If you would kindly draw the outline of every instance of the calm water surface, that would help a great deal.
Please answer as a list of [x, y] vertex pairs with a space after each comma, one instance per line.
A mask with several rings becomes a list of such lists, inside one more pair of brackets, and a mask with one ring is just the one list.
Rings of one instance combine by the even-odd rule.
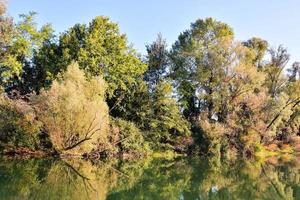
[[15, 200], [38, 199], [45, 200], [49, 199], [60, 200], [68, 199], [72, 200], [97, 199], [120, 200], [125, 199], [131, 200], [135, 199], [156, 200], [164, 199], [169, 200], [229, 199], [227, 200], [240, 199], [270, 199], [274, 200], [279, 199], [300, 199], [300, 162], [295, 161], [283, 164], [279, 161], [275, 159], [271, 159], [267, 164], [263, 164], [255, 162], [219, 162], [215, 160], [208, 160], [196, 158], [192, 159], [160, 160], [156, 159], [125, 162], [117, 161], [104, 162], [100, 161], [93, 162], [73, 159], [67, 160], [41, 159], [20, 160], [0, 158], [0, 199], [11, 200]]

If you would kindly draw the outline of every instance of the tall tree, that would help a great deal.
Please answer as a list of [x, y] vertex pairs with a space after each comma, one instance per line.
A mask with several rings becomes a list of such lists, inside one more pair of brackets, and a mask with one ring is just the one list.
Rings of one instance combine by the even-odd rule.
[[[253, 45], [254, 41], [250, 42], [246, 45], [234, 40], [234, 36], [233, 32], [229, 26], [223, 23], [209, 18], [205, 20], [198, 20], [191, 28], [180, 35], [178, 40], [173, 47], [171, 54], [172, 65], [171, 72], [179, 94], [179, 100], [183, 106], [187, 117], [194, 117], [195, 124], [199, 124], [202, 131], [203, 138], [208, 141], [208, 147], [212, 152], [217, 153], [226, 146], [232, 146], [238, 149], [243, 149], [243, 145], [252, 150], [255, 143], [260, 142], [262, 138], [268, 137], [264, 132], [267, 126], [267, 119], [266, 115], [262, 114], [268, 102], [268, 95], [263, 84], [265, 80], [265, 74], [257, 64], [262, 61], [265, 47], [261, 48], [261, 53], [256, 48], [257, 45]], [[257, 39], [255, 43], [259, 43]]]
[[1, 58], [0, 68], [1, 73], [0, 81], [7, 91], [14, 89], [22, 90], [22, 86], [28, 81], [27, 79], [31, 77], [32, 65], [32, 59], [35, 52], [38, 52], [44, 41], [51, 37], [52, 37], [53, 30], [49, 24], [45, 25], [38, 29], [34, 19], [36, 13], [31, 12], [27, 15], [20, 15], [21, 20], [17, 24], [13, 24], [11, 19], [6, 17], [3, 14], [1, 17], [1, 29], [4, 33], [1, 36], [1, 51], [3, 51]]
[[184, 138], [190, 136], [190, 126], [187, 120], [185, 120], [179, 108], [175, 98], [172, 97], [172, 86], [170, 82], [162, 80], [160, 80], [156, 86], [152, 94], [152, 99], [151, 109], [152, 111], [150, 116], [149, 125], [149, 130], [144, 130], [150, 134], [146, 136], [156, 145], [156, 148], [162, 145], [166, 148], [175, 148], [183, 145]]
[[21, 70], [21, 64], [17, 61], [17, 57], [13, 50], [11, 46], [13, 45], [13, 39], [16, 33], [12, 18], [11, 17], [6, 15], [6, 1], [1, 0], [0, 3], [0, 82], [2, 86], [9, 81], [9, 80], [14, 74], [19, 75]]
[[[77, 61], [85, 71], [87, 76], [92, 76], [103, 75], [108, 84], [108, 93], [110, 97], [113, 97], [116, 90], [126, 90], [130, 84], [134, 82], [136, 78], [145, 72], [145, 65], [140, 60], [134, 50], [127, 45], [126, 36], [122, 34], [121, 35], [117, 24], [113, 23], [106, 17], [96, 17], [88, 26], [81, 24], [77, 24], [64, 33], [59, 38], [58, 47], [49, 48], [48, 51], [59, 54], [56, 62], [60, 69], [60, 70], [55, 69], [51, 72], [51, 68], [46, 67], [47, 72], [43, 74], [54, 74], [65, 70], [67, 65], [73, 61]], [[39, 64], [39, 68], [44, 65], [48, 65], [51, 63], [43, 63], [43, 60], [38, 60]]]
[[268, 48], [268, 42], [265, 40], [255, 37], [254, 37], [244, 42], [243, 41], [243, 46], [244, 45], [249, 48], [253, 50], [254, 56], [253, 62], [258, 68], [262, 68], [264, 64], [263, 61], [264, 58], [267, 52]]
[[169, 63], [169, 59], [168, 55], [167, 44], [165, 40], [163, 39], [161, 34], [159, 34], [156, 40], [152, 44], [148, 45], [146, 45], [147, 54], [146, 61], [147, 59], [148, 68], [146, 72], [145, 71], [144, 79], [148, 84], [150, 90], [153, 90], [162, 78], [167, 76], [167, 70]]
[[288, 50], [281, 45], [276, 49], [274, 48], [269, 49], [270, 56], [271, 58], [269, 63], [265, 66], [264, 70], [267, 75], [266, 84], [265, 82], [266, 86], [269, 88], [269, 92], [273, 98], [279, 95], [283, 91], [285, 86], [287, 82], [286, 78], [283, 73], [286, 66], [290, 58], [290, 56], [287, 51]]
[[[232, 40], [233, 36], [233, 30], [226, 24], [214, 20], [211, 18], [203, 20], [198, 20], [191, 25], [191, 29], [186, 31], [181, 34], [176, 42], [173, 46], [171, 53], [172, 67], [171, 71], [179, 96], [180, 102], [184, 109], [184, 113], [188, 118], [198, 116], [201, 110], [207, 108], [211, 116], [213, 115], [213, 106], [214, 102], [212, 98], [219, 80], [224, 76], [223, 61], [226, 62], [226, 56], [227, 52], [222, 51], [222, 48], [217, 54], [218, 44], [226, 41], [227, 40]], [[203, 98], [199, 99], [199, 93], [206, 94], [207, 99]], [[211, 50], [215, 50], [215, 53], [212, 53]]]
[[[77, 24], [61, 35], [59, 38], [58, 44], [49, 43], [45, 43], [42, 51], [36, 55], [35, 60], [38, 82], [42, 83], [38, 85], [45, 86], [51, 84], [51, 80], [60, 72], [65, 71], [67, 66], [73, 61], [78, 61], [80, 67], [85, 71], [86, 76], [90, 78], [94, 76], [102, 75], [108, 85], [107, 94], [107, 100], [108, 104], [111, 109], [111, 114], [116, 117], [120, 114], [119, 111], [123, 109], [117, 107], [123, 104], [122, 103], [126, 95], [125, 95], [135, 85], [137, 81], [142, 75], [146, 69], [146, 65], [142, 63], [136, 52], [127, 44], [126, 36], [120, 33], [118, 25], [110, 21], [109, 18], [99, 16], [92, 20], [92, 21], [89, 25]], [[121, 113], [121, 115], [125, 115], [125, 113]]]

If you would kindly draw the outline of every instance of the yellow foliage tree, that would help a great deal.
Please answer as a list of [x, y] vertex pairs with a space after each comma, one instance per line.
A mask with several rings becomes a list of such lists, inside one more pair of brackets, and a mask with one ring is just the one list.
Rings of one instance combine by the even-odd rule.
[[40, 95], [36, 95], [32, 97], [32, 101], [37, 113], [39, 120], [43, 122], [45, 128], [55, 149], [60, 152], [73, 153], [87, 153], [95, 149], [98, 144], [106, 144], [107, 140], [108, 128], [109, 120], [108, 107], [105, 101], [105, 95], [106, 85], [104, 81], [101, 77], [92, 78], [87, 80], [82, 70], [80, 70], [77, 63], [72, 63], [68, 68], [68, 70], [56, 80], [53, 83], [50, 89], [42, 91]]

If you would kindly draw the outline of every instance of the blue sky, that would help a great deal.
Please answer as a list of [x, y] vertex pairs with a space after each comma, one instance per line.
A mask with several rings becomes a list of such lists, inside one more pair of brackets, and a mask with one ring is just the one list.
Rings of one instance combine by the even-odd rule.
[[276, 46], [282, 44], [287, 47], [291, 55], [291, 61], [300, 60], [300, 0], [8, 0], [8, 10], [9, 14], [15, 17], [22, 13], [27, 13], [30, 11], [35, 11], [39, 13], [37, 20], [40, 25], [47, 23], [51, 23], [57, 32], [62, 32], [71, 26], [78, 22], [87, 23], [96, 16], [101, 15], [107, 16], [119, 24], [122, 33], [126, 33], [129, 41], [141, 53], [145, 53], [145, 44], [152, 42], [160, 31], [167, 40], [170, 47], [177, 38], [179, 33], [189, 28], [190, 23], [199, 18], [213, 17], [218, 20], [228, 23], [234, 29], [237, 40], [245, 40], [254, 36], [263, 38], [269, 41], [272, 46]]

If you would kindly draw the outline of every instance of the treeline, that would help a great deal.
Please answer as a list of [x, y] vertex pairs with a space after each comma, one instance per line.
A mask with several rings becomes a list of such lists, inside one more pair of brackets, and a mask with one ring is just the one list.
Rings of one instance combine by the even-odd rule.
[[253, 38], [241, 43], [235, 39], [232, 28], [226, 24], [210, 18], [194, 22], [189, 29], [180, 34], [177, 40], [169, 50], [165, 41], [160, 34], [155, 42], [146, 46], [147, 56], [141, 56], [127, 43], [126, 36], [120, 33], [118, 25], [101, 16], [94, 19], [88, 24], [77, 24], [60, 34], [56, 34], [50, 24], [39, 28], [34, 20], [35, 14], [21, 15], [20, 22], [14, 22], [12, 18], [5, 13], [5, 4], [0, 5], [0, 82], [2, 89], [0, 100], [0, 145], [2, 152], [48, 152], [62, 154], [77, 154], [93, 156], [128, 155], [142, 155], [154, 151], [170, 151], [219, 155], [252, 155], [271, 143], [281, 144], [295, 140], [295, 136], [300, 135], [300, 63], [296, 62], [286, 70], [290, 55], [284, 47], [270, 48], [268, 42], [259, 38]]

